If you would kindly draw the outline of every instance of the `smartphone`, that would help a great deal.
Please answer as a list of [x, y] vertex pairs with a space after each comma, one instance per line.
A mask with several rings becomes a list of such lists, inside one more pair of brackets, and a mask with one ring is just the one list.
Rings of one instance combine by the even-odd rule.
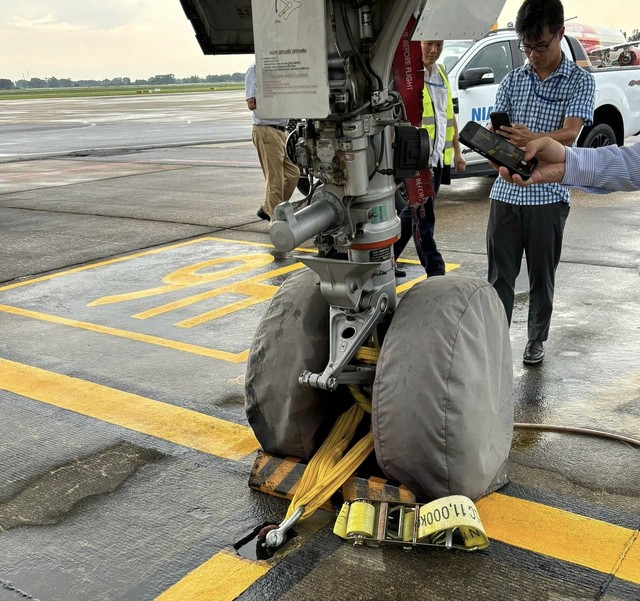
[[511, 127], [511, 124], [509, 116], [507, 112], [492, 112], [490, 115], [491, 124], [494, 132], [497, 132], [501, 126]]
[[502, 137], [475, 122], [469, 121], [459, 133], [459, 141], [494, 163], [507, 168], [511, 174], [519, 174], [524, 181], [530, 177], [531, 173], [538, 163], [535, 157], [529, 161], [524, 160], [524, 151], [512, 144]]

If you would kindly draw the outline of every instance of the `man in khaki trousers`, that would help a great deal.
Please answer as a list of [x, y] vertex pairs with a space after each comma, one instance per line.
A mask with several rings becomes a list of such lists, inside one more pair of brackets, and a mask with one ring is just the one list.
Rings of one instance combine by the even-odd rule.
[[257, 152], [265, 180], [265, 200], [262, 206], [257, 210], [257, 216], [266, 220], [272, 220], [275, 207], [279, 203], [289, 200], [295, 189], [299, 176], [299, 168], [287, 157], [285, 149], [287, 135], [286, 131], [287, 119], [264, 119], [259, 116], [256, 105], [256, 67], [254, 62], [246, 72], [245, 81], [245, 95], [247, 106], [253, 113], [252, 139]]

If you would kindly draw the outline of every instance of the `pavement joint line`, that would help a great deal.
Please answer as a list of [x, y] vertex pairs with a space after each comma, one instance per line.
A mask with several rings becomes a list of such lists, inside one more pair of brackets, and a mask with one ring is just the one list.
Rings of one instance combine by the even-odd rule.
[[[15, 180], [34, 179], [34, 177], [50, 177], [73, 172], [83, 172], [96, 170], [101, 171], [111, 169], [114, 167], [122, 167], [123, 164], [119, 162], [97, 162], [84, 164], [81, 166], [76, 166], [63, 169], [54, 169], [46, 170], [36, 173], [31, 172], [27, 173], [18, 173], [10, 175], [4, 175], [0, 178], [0, 182]], [[99, 177], [98, 179], [90, 180], [90, 182], [99, 181], [105, 181], [105, 179], [114, 179], [124, 177], [131, 175], [145, 175], [157, 172], [153, 170], [151, 171], [137, 171], [133, 173], [119, 174], [106, 178]], [[170, 171], [171, 169], [160, 167], [156, 171]], [[69, 184], [62, 183], [54, 187], [64, 186]], [[81, 182], [72, 182], [75, 183], [90, 183], [86, 181]], [[45, 186], [45, 188], [49, 188], [53, 186]], [[77, 163], [72, 164], [77, 165]]]
[[[256, 451], [259, 445], [249, 427], [90, 382], [0, 358], [0, 388], [15, 394], [224, 458], [238, 461]], [[588, 568], [640, 585], [640, 532], [538, 503], [494, 492], [476, 503], [487, 534], [492, 539], [535, 553]], [[223, 565], [228, 566], [228, 558], [221, 561], [205, 562], [207, 578], [198, 580], [205, 586], [217, 579], [210, 576]], [[266, 573], [262, 567], [256, 571], [250, 562], [242, 561], [240, 565], [255, 580]], [[167, 596], [162, 601], [179, 598]], [[233, 599], [221, 596], [210, 599]]]
[[0, 163], [9, 163], [52, 159], [69, 158], [82, 158], [94, 155], [100, 156], [100, 153], [123, 154], [148, 150], [161, 150], [167, 148], [175, 148], [208, 145], [213, 145], [226, 144], [240, 142], [249, 142], [252, 138], [237, 138], [225, 140], [191, 141], [172, 143], [164, 143], [152, 145], [108, 147], [92, 149], [84, 149], [68, 151], [41, 153], [30, 153], [19, 155], [14, 155], [0, 159]]
[[225, 459], [241, 460], [258, 450], [260, 445], [249, 427], [184, 408], [80, 379], [0, 358], [0, 389], [37, 401], [119, 426]]

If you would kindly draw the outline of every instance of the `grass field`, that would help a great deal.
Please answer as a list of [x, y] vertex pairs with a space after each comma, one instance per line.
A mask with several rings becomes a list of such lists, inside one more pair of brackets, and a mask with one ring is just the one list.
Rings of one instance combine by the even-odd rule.
[[244, 89], [244, 84], [191, 84], [156, 86], [137, 86], [133, 85], [118, 87], [65, 88], [13, 90], [0, 90], [0, 100], [36, 99], [55, 98], [133, 95], [144, 94], [167, 94], [234, 90]]

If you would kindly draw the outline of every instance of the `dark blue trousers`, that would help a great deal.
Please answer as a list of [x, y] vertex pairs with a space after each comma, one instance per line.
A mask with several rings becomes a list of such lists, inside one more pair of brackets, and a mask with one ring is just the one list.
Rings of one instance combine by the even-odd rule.
[[494, 286], [505, 308], [507, 319], [511, 323], [515, 292], [515, 282], [520, 271], [523, 253], [526, 257], [529, 285], [528, 340], [547, 341], [552, 313], [556, 270], [560, 260], [565, 223], [571, 209], [565, 201], [542, 205], [516, 205], [491, 199], [487, 231], [488, 281]]
[[401, 224], [401, 234], [399, 239], [394, 245], [394, 255], [397, 260], [409, 241], [413, 236], [419, 259], [428, 276], [445, 275], [445, 263], [437, 247], [434, 237], [435, 218], [434, 207], [434, 201], [442, 182], [443, 166], [433, 168], [433, 180], [434, 198], [428, 198], [419, 208], [419, 214], [413, 219], [411, 207], [407, 206], [401, 209], [399, 213]]

